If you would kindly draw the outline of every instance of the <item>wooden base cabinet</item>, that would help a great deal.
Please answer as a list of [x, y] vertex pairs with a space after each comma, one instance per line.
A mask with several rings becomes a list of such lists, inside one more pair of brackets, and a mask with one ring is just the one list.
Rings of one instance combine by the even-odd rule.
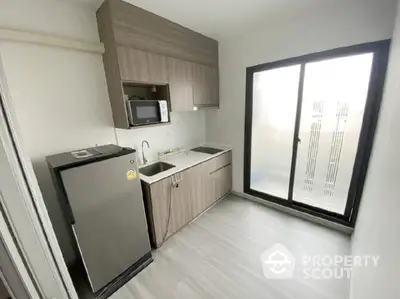
[[212, 205], [222, 197], [231, 191], [232, 181], [231, 153], [229, 152], [173, 175], [150, 185], [142, 183], [151, 243], [153, 247], [159, 247], [170, 236], [186, 225]]
[[154, 247], [159, 247], [164, 241], [166, 239], [192, 220], [192, 212], [189, 199], [191, 190], [190, 186], [192, 181], [191, 176], [192, 170], [189, 169], [150, 185], [146, 184], [142, 184], [142, 188], [144, 193], [146, 211], [150, 233], [150, 238]]

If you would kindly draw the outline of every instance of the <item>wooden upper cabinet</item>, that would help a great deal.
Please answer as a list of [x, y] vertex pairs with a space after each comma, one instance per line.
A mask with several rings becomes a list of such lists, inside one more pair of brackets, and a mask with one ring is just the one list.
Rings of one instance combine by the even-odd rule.
[[117, 46], [118, 59], [118, 63], [120, 68], [121, 79], [124, 81], [131, 81], [148, 82], [150, 79], [150, 72], [148, 58], [147, 53], [143, 51], [127, 47]]
[[218, 107], [219, 103], [219, 99], [218, 96], [219, 92], [218, 75], [218, 68], [199, 64], [193, 64], [193, 87], [194, 101], [194, 105], [200, 107]]
[[150, 83], [161, 83], [168, 84], [167, 58], [164, 56], [123, 46], [117, 46], [118, 60], [120, 71], [122, 81], [128, 81]]
[[210, 67], [208, 71], [209, 71], [209, 77], [208, 75], [209, 81], [209, 85], [211, 90], [210, 93], [210, 102], [211, 106], [215, 107], [219, 107], [219, 75], [218, 68], [216, 67]]
[[168, 65], [168, 74], [170, 94], [171, 104], [172, 111], [188, 111], [193, 110], [193, 99], [192, 76], [192, 63], [182, 60], [174, 58], [169, 57], [167, 61]]
[[168, 74], [167, 57], [162, 55], [155, 54], [150, 52], [147, 53], [148, 57], [149, 69], [149, 73], [150, 79], [148, 80], [152, 83], [162, 83], [167, 84], [168, 82]]
[[103, 61], [115, 127], [129, 129], [129, 125], [123, 93], [121, 81], [155, 84], [170, 84], [170, 96], [172, 104], [172, 110], [177, 111], [193, 110], [193, 106], [204, 107], [218, 107], [218, 42], [199, 33], [121, 0], [105, 0], [96, 12], [100, 39], [106, 49], [103, 55]]
[[208, 83], [207, 72], [207, 68], [209, 67], [199, 64], [193, 64], [193, 91], [194, 101], [193, 101], [195, 106], [203, 106], [208, 104], [208, 100], [211, 96], [210, 93], [210, 89]]
[[104, 7], [110, 10], [111, 14], [115, 40], [117, 44], [164, 55], [168, 57], [174, 57], [189, 61], [197, 62], [206, 65], [218, 66], [218, 42], [215, 40], [166, 19], [160, 16], [133, 5], [123, 0], [105, 0], [100, 9]]

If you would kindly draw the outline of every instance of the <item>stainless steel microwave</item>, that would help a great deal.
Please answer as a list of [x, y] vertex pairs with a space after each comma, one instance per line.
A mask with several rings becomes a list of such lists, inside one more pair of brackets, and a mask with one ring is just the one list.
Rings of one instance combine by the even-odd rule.
[[168, 122], [169, 120], [167, 101], [145, 100], [128, 100], [127, 103], [127, 110], [129, 121], [131, 126], [139, 126], [143, 125], [161, 123]]

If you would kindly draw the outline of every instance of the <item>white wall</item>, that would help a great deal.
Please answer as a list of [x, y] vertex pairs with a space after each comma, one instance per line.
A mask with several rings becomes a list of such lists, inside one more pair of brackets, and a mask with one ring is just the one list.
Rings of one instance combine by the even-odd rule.
[[229, 144], [233, 146], [233, 190], [243, 192], [243, 159], [244, 137], [245, 89], [245, 67], [334, 48], [390, 38], [392, 34], [395, 14], [395, 6], [396, 0], [366, 0], [364, 1], [338, 1], [337, 7], [326, 7], [296, 16], [289, 20], [287, 18], [278, 23], [258, 27], [254, 31], [240, 37], [220, 42], [220, 110], [207, 111], [206, 122], [207, 140]]
[[[68, 262], [72, 261], [74, 256], [67, 232], [67, 227], [62, 215], [45, 161], [45, 156], [52, 154], [93, 146], [97, 144], [117, 143], [114, 129], [101, 56], [94, 54], [37, 45], [0, 41], [0, 54], [12, 100], [17, 116], [24, 142], [24, 147], [31, 159], [57, 235], [65, 257]], [[92, 42], [99, 41], [95, 12], [87, 7], [74, 4], [69, 1], [51, 0], [0, 0], [0, 27], [32, 31]], [[148, 140], [152, 147], [149, 158], [154, 157], [154, 152], [165, 150], [171, 147], [202, 143], [205, 139], [205, 112], [173, 113], [172, 124], [153, 128], [133, 130], [117, 130], [118, 140], [124, 146], [140, 146], [142, 138]]]
[[[60, 244], [67, 260], [71, 260], [73, 255], [64, 221], [44, 158], [47, 155], [98, 144], [115, 142], [112, 120], [101, 55], [21, 43], [2, 42], [0, 44], [0, 52], [9, 89], [24, 141], [24, 147], [31, 159], [57, 235], [61, 235]], [[99, 41], [94, 13], [61, 1], [47, 0], [32, 1], [28, 0], [0, 0], [0, 26], [10, 28], [44, 33], [92, 42]]]
[[143, 140], [147, 140], [150, 145], [149, 150], [145, 144], [144, 149], [145, 156], [148, 161], [156, 160], [158, 158], [157, 153], [171, 148], [180, 147], [193, 147], [206, 141], [205, 124], [205, 112], [204, 111], [171, 113], [171, 124], [146, 128], [129, 130], [117, 129], [118, 143], [122, 146], [132, 147], [137, 149], [141, 158], [141, 144]]
[[397, 10], [397, 19], [391, 47], [388, 70], [385, 85], [384, 93], [377, 130], [375, 137], [373, 150], [369, 166], [356, 228], [352, 241], [352, 252], [356, 255], [370, 254], [381, 256], [377, 268], [354, 268], [351, 287], [351, 299], [373, 299], [377, 298], [394, 299], [399, 297], [400, 291], [399, 279], [400, 275], [400, 237], [399, 233], [400, 223], [399, 213], [400, 209], [400, 192], [399, 188], [400, 166], [399, 154], [400, 150], [400, 126], [399, 122], [400, 106], [399, 96], [400, 92], [400, 5]]

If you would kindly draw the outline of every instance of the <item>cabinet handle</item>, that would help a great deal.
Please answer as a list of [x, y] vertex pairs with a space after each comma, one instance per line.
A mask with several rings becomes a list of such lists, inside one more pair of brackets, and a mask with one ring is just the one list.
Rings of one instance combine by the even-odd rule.
[[177, 173], [176, 176], [177, 176], [176, 187], [177, 188], [179, 188], [179, 183], [182, 179], [182, 173]]
[[176, 183], [176, 180], [175, 175], [176, 174], [172, 175], [172, 181], [171, 186], [174, 187], [175, 187]]
[[176, 173], [178, 174], [174, 174], [172, 177], [172, 182], [171, 186], [174, 187], [178, 188], [179, 187], [179, 183], [182, 179], [182, 173]]
[[210, 175], [218, 171], [231, 165], [232, 164], [228, 164], [226, 165], [221, 167], [211, 172], [210, 171]]

